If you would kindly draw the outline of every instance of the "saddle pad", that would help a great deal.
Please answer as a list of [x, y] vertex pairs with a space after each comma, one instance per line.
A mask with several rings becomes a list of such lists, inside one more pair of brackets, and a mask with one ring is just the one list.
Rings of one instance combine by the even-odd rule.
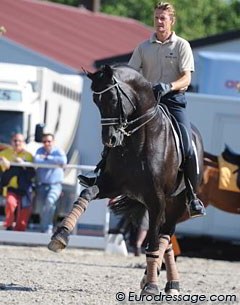
[[240, 190], [237, 186], [236, 181], [237, 177], [237, 173], [234, 173], [234, 172], [238, 167], [224, 160], [222, 156], [219, 156], [218, 158], [219, 170], [219, 189], [224, 190], [236, 192], [240, 192]]

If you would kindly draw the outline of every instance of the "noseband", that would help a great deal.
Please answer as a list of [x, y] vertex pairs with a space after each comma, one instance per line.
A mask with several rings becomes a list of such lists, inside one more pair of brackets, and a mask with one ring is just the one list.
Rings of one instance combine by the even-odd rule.
[[[130, 121], [128, 121], [127, 117], [123, 109], [123, 105], [121, 95], [121, 93], [126, 97], [135, 112], [136, 108], [136, 107], [133, 102], [130, 98], [121, 87], [120, 85], [121, 81], [119, 81], [114, 77], [113, 76], [114, 82], [114, 84], [108, 87], [101, 91], [93, 91], [93, 93], [100, 96], [99, 98], [101, 99], [101, 95], [110, 90], [114, 88], [116, 88], [117, 92], [119, 108], [120, 108], [120, 114], [118, 118], [102, 118], [101, 121], [101, 125], [104, 126], [111, 126], [118, 125], [118, 126], [117, 130], [126, 136], [130, 136], [154, 118], [158, 111], [158, 107], [154, 107], [154, 108], [149, 110], [144, 114]], [[144, 122], [135, 128], [131, 130], [127, 131], [126, 130], [129, 126], [135, 123], [144, 118], [147, 118]]]

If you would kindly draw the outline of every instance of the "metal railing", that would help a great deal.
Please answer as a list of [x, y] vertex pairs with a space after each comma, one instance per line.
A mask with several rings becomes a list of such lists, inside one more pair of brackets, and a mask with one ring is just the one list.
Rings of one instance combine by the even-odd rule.
[[48, 164], [29, 162], [20, 162], [22, 163], [14, 162], [10, 162], [10, 165], [13, 166], [25, 167], [42, 168], [56, 168], [60, 167], [64, 169], [74, 169], [84, 171], [91, 171], [95, 169], [95, 166], [90, 165], [86, 165], [68, 164], [62, 165], [52, 164]]

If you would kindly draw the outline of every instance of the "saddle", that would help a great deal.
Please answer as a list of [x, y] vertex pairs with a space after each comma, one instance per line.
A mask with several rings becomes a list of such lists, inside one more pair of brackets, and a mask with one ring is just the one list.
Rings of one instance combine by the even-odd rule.
[[179, 124], [175, 118], [169, 111], [168, 107], [164, 104], [162, 103], [158, 103], [166, 117], [170, 120], [174, 137], [176, 148], [178, 154], [179, 162], [178, 166], [179, 170], [178, 173], [178, 177], [177, 179], [178, 181], [175, 188], [171, 194], [171, 196], [175, 196], [180, 193], [185, 189], [185, 182], [183, 176], [183, 170], [185, 158], [186, 158], [185, 153], [182, 131], [181, 130]]
[[168, 107], [164, 104], [162, 103], [158, 103], [159, 107], [161, 107], [164, 113], [169, 119], [170, 120], [172, 125], [175, 142], [178, 152], [180, 161], [179, 164], [180, 169], [182, 167], [186, 156], [185, 155], [184, 145], [182, 132], [180, 128], [179, 124], [175, 118], [169, 111]]
[[[195, 166], [198, 174], [199, 174], [199, 163], [196, 146], [193, 140], [190, 145], [190, 138], [187, 128], [183, 124], [179, 123], [171, 113], [166, 105], [162, 103], [159, 103], [159, 107], [161, 107], [162, 111], [167, 117], [170, 120], [173, 132], [175, 142], [179, 160], [178, 165], [178, 174], [176, 186], [171, 195], [171, 196], [175, 196], [179, 194], [186, 187], [189, 193], [193, 200], [195, 200], [196, 194], [195, 196], [193, 185], [192, 187], [191, 181], [189, 177], [189, 167]], [[186, 151], [185, 144], [188, 148], [191, 144], [193, 148], [193, 152], [194, 158], [192, 155], [192, 161], [187, 161], [188, 155], [186, 155]], [[194, 126], [191, 125], [192, 133], [194, 133]], [[185, 171], [187, 171], [187, 179], [185, 179]], [[186, 160], [188, 163], [188, 168], [186, 168]], [[190, 162], [195, 162], [193, 163]]]

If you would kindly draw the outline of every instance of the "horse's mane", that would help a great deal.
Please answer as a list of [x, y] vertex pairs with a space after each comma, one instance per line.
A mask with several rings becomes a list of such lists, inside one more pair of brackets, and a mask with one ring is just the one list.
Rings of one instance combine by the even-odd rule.
[[142, 88], [144, 87], [147, 88], [147, 87], [151, 88], [151, 84], [143, 77], [143, 75], [136, 70], [130, 66], [126, 64], [115, 64], [110, 67], [114, 70], [113, 71], [115, 76], [122, 81], [133, 85], [134, 86], [138, 86]]
[[[128, 85], [132, 90], [139, 101], [143, 104], [143, 100], [151, 107], [157, 104], [157, 102], [154, 96], [151, 83], [145, 79], [143, 75], [129, 65], [116, 63], [112, 65], [106, 65], [102, 67], [96, 72], [94, 74], [96, 77], [96, 85], [102, 79], [105, 74], [105, 86], [110, 78], [114, 77], [117, 82], [124, 83]], [[96, 91], [93, 86], [93, 82], [91, 87], [93, 91]]]

